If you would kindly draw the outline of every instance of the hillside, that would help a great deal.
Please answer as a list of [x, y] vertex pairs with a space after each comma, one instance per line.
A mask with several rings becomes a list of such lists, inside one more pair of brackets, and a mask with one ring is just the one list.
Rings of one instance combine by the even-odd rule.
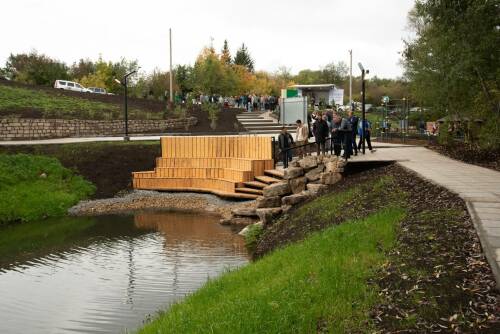
[[[70, 119], [115, 120], [123, 120], [123, 96], [117, 95], [106, 95], [65, 91], [43, 86], [33, 86], [0, 79], [0, 118], [12, 117], [25, 118]], [[211, 127], [207, 112], [195, 107], [187, 112], [186, 116], [192, 116], [198, 118], [198, 123], [187, 131], [191, 133], [233, 133], [237, 131], [245, 131], [235, 116], [242, 110], [232, 108], [221, 110], [218, 116], [217, 127], [214, 131]], [[166, 103], [162, 101], [134, 98], [128, 98], [129, 119], [144, 119], [157, 120], [167, 118], [176, 118], [185, 116], [166, 111]], [[187, 132], [183, 129], [176, 129], [169, 132], [180, 133]]]
[[[106, 95], [74, 92], [54, 89], [50, 87], [27, 85], [4, 80], [0, 80], [0, 117], [13, 116], [24, 118], [54, 118], [77, 119], [117, 119], [122, 118], [123, 96], [115, 95]], [[161, 119], [165, 110], [165, 103], [160, 101], [133, 98], [129, 98], [128, 102], [130, 115], [130, 119]]]

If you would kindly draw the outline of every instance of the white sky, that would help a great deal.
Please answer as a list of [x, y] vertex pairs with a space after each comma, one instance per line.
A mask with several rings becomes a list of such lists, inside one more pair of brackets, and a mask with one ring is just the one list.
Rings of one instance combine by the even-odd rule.
[[399, 55], [403, 45], [402, 39], [409, 34], [406, 29], [407, 15], [415, 0], [254, 0], [248, 1], [212, 0], [208, 1], [196, 0], [144, 0], [140, 1], [126, 0], [7, 0], [1, 2], [0, 37], [0, 67], [11, 53], [27, 52], [33, 49], [70, 64], [81, 58], [97, 59], [100, 53], [107, 60], [118, 60], [122, 57], [138, 60], [142, 70], [149, 71], [156, 67], [166, 71], [168, 67], [168, 27], [173, 29], [173, 64], [192, 64], [202, 48], [210, 44], [210, 37], [214, 38], [213, 46], [218, 50], [222, 47], [223, 40], [227, 39], [233, 55], [242, 42], [247, 45], [255, 62], [257, 70], [275, 71], [280, 66], [291, 67], [293, 74], [304, 68], [316, 69], [333, 61], [349, 61], [348, 49], [353, 49], [353, 75], [359, 75], [356, 64], [361, 61], [371, 74], [381, 77], [396, 77], [402, 75], [402, 68], [398, 65]]

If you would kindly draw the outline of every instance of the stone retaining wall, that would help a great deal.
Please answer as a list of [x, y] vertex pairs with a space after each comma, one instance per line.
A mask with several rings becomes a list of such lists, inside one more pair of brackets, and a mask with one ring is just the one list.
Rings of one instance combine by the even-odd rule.
[[[60, 119], [37, 119], [15, 118], [5, 118], [0, 120], [0, 141], [19, 140], [49, 139], [53, 138], [99, 136], [120, 135], [124, 133], [124, 120], [82, 120], [76, 119], [72, 120]], [[197, 117], [190, 117], [183, 119], [149, 120], [129, 120], [128, 125], [129, 133], [149, 133], [156, 132], [160, 133], [175, 129], [187, 129], [197, 123]]]

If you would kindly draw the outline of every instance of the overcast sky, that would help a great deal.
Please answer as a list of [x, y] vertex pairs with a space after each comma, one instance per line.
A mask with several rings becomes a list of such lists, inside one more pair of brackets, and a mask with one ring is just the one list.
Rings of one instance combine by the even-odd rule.
[[[107, 60], [118, 60], [122, 57], [138, 60], [142, 70], [149, 71], [156, 67], [166, 71], [168, 67], [168, 27], [173, 29], [173, 64], [193, 64], [202, 47], [210, 45], [212, 37], [214, 47], [219, 50], [226, 38], [233, 54], [243, 41], [248, 47], [254, 60], [257, 70], [275, 71], [279, 66], [286, 66], [295, 73], [304, 68], [317, 69], [330, 62], [349, 61], [348, 49], [353, 49], [353, 65], [360, 61], [375, 75], [382, 77], [396, 77], [402, 75], [402, 69], [398, 64], [402, 41], [409, 33], [406, 29], [407, 15], [415, 0], [254, 0], [250, 1], [224, 0], [181, 0], [177, 1], [161, 0], [84, 0], [80, 1], [56, 0], [12, 0], [2, 1], [0, 53], [0, 63], [2, 67], [10, 53], [28, 52], [33, 49], [70, 64], [81, 58], [97, 59], [100, 53]], [[355, 65], [354, 75], [359, 71]]]

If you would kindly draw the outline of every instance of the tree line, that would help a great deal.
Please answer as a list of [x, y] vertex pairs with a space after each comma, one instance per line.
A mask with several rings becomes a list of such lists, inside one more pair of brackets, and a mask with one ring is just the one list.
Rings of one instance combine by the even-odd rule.
[[426, 107], [432, 118], [447, 116], [450, 121], [445, 130], [440, 133], [458, 129], [467, 135], [468, 142], [487, 148], [500, 148], [500, 100], [499, 79], [500, 73], [499, 54], [500, 50], [499, 9], [499, 2], [487, 0], [466, 0], [462, 1], [442, 0], [417, 1], [408, 16], [409, 25], [416, 37], [406, 41], [403, 54], [403, 62], [412, 97]]
[[[304, 69], [293, 75], [287, 67], [280, 67], [276, 72], [259, 71], [255, 70], [255, 63], [246, 44], [240, 46], [234, 56], [231, 55], [227, 41], [225, 41], [219, 53], [212, 47], [204, 47], [193, 64], [178, 65], [173, 69], [175, 94], [181, 96], [203, 94], [233, 96], [245, 94], [270, 95], [279, 96], [281, 89], [293, 84], [313, 84], [332, 83], [345, 89], [346, 103], [349, 86], [348, 67], [344, 62], [326, 64], [318, 70]], [[106, 61], [100, 57], [96, 60], [82, 59], [70, 65], [34, 51], [27, 53], [11, 54], [0, 71], [3, 76], [22, 83], [50, 86], [58, 79], [76, 81], [87, 87], [101, 87], [112, 93], [120, 94], [123, 88], [114, 80], [121, 78], [127, 72], [139, 69], [139, 62], [122, 59], [116, 62]], [[166, 99], [169, 93], [169, 72], [156, 69], [149, 73], [141, 72], [133, 78], [130, 84], [129, 95], [137, 97], [155, 99]], [[368, 80], [367, 103], [379, 104], [382, 96], [389, 95], [395, 98], [401, 98], [408, 94], [406, 82], [401, 79], [380, 79], [375, 77]], [[360, 91], [361, 83], [359, 77], [353, 77], [353, 96], [356, 101], [361, 100]]]

